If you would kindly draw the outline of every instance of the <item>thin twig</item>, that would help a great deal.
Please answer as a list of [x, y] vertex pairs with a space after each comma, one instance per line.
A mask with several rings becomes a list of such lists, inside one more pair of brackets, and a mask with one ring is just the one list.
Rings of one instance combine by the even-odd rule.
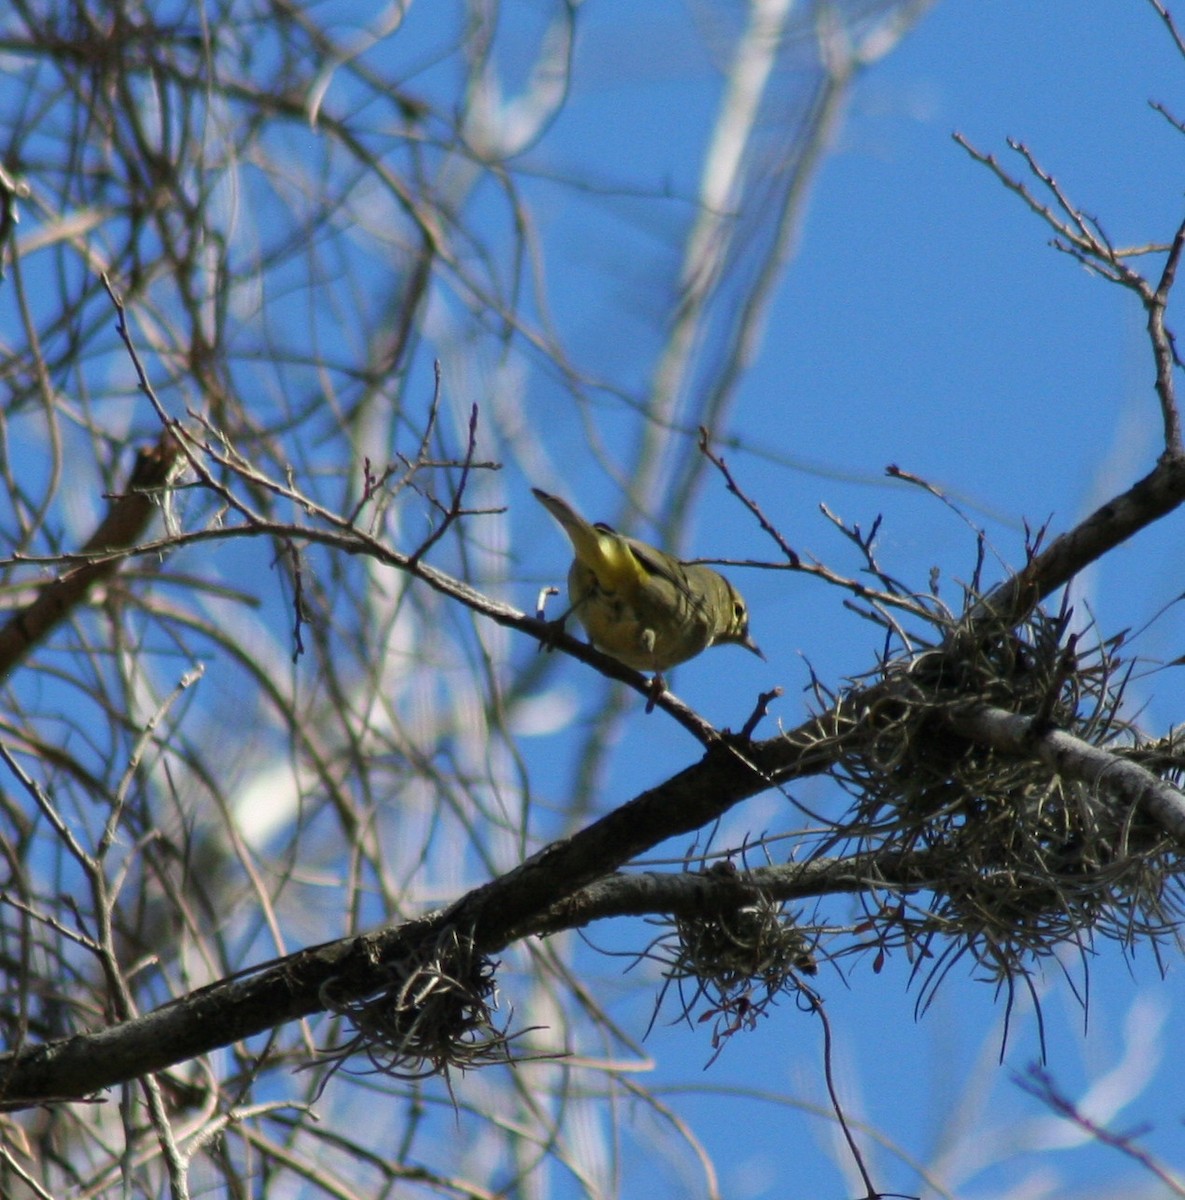
[[1181, 365], [1174, 346], [1172, 336], [1165, 324], [1165, 314], [1185, 243], [1185, 219], [1176, 232], [1157, 287], [1147, 300], [1148, 328], [1156, 364], [1156, 390], [1160, 403], [1164, 428], [1164, 457], [1171, 458], [1181, 457], [1183, 451], [1180, 415], [1175, 395], [1175, 369]]
[[717, 468], [723, 477], [728, 491], [738, 497], [745, 506], [757, 520], [761, 528], [774, 540], [790, 567], [797, 567], [801, 564], [799, 555], [786, 541], [778, 529], [768, 520], [755, 500], [744, 492], [737, 484], [723, 457], [716, 454], [711, 450], [708, 430], [702, 425], [699, 429], [699, 447], [704, 456]]

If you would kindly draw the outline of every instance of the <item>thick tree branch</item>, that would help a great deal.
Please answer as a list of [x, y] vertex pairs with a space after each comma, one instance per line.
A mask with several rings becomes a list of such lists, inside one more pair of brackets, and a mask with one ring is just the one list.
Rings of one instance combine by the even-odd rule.
[[[806, 722], [791, 734], [754, 744], [722, 739], [697, 763], [567, 839], [551, 844], [510, 872], [467, 894], [451, 907], [400, 926], [307, 949], [268, 965], [247, 977], [221, 981], [119, 1026], [0, 1056], [0, 1107], [17, 1108], [53, 1099], [77, 1098], [325, 1009], [327, 987], [337, 998], [368, 995], [383, 986], [384, 965], [408, 957], [452, 927], [466, 932], [478, 952], [492, 957], [517, 938], [582, 925], [607, 915], [694, 910], [707, 903], [742, 902], [758, 892], [777, 900], [875, 888], [914, 889], [933, 883], [925, 854], [888, 851], [767, 868], [735, 877], [612, 878], [622, 865], [668, 838], [700, 828], [740, 802], [774, 785], [818, 773], [833, 765], [834, 744], [821, 736], [837, 718], [829, 714]], [[1008, 753], [1037, 757], [1052, 769], [1121, 795], [1185, 841], [1185, 800], [1180, 791], [1132, 763], [1057, 730], [1037, 731], [1030, 719], [978, 705], [951, 719], [960, 735]], [[887, 696], [886, 685], [877, 685], [847, 700], [848, 718]]]
[[924, 851], [883, 850], [837, 857], [819, 857], [796, 863], [759, 867], [733, 873], [713, 872], [622, 872], [599, 879], [549, 909], [536, 923], [533, 932], [540, 937], [615, 917], [667, 915], [690, 919], [761, 900], [787, 902], [838, 894], [852, 894], [871, 890], [908, 891], [934, 885], [939, 875], [930, 869], [931, 855]]
[[1075, 575], [1132, 536], [1175, 510], [1185, 501], [1185, 456], [1165, 453], [1151, 472], [1125, 492], [1108, 501], [1072, 529], [1058, 537], [1021, 570], [995, 588], [971, 613], [972, 622], [993, 613], [996, 619], [1012, 624], [1022, 619], [1034, 606], [1070, 581]]
[[135, 546], [143, 535], [155, 510], [156, 500], [152, 493], [166, 486], [179, 456], [179, 446], [171, 434], [165, 431], [153, 446], [140, 450], [125, 491], [113, 498], [107, 515], [80, 552], [81, 562], [41, 587], [36, 598], [24, 608], [12, 615], [0, 631], [0, 678], [6, 677], [38, 643], [82, 602], [93, 587], [116, 572], [122, 561], [121, 553]]
[[776, 781], [815, 773], [828, 767], [831, 757], [814, 749], [819, 731], [812, 720], [793, 734], [754, 744], [719, 741], [699, 762], [572, 836], [544, 848], [512, 871], [467, 894], [449, 908], [401, 926], [312, 948], [281, 959], [248, 977], [218, 982], [121, 1025], [0, 1056], [0, 1107], [17, 1108], [53, 1099], [77, 1098], [326, 1009], [325, 990], [331, 984], [335, 997], [368, 995], [383, 985], [383, 963], [400, 960], [451, 927], [468, 933], [477, 952], [491, 956], [532, 931], [554, 905], [667, 838], [697, 829]]
[[1109, 793], [1133, 809], [1138, 808], [1185, 847], [1185, 792], [1138, 764], [1056, 728], [1043, 728], [1036, 719], [984, 705], [973, 705], [964, 709], [952, 711], [947, 718], [952, 727], [964, 737], [1008, 755], [1037, 759], [1056, 774], [1079, 781], [1101, 792]]

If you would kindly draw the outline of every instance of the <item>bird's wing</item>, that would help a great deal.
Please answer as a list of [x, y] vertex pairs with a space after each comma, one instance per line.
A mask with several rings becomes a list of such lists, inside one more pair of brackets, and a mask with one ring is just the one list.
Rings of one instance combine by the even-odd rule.
[[[624, 535], [614, 534], [623, 541], [648, 575], [667, 582], [695, 608], [705, 608], [706, 598], [698, 593], [693, 587], [683, 564], [672, 556], [658, 553], [649, 544]], [[607, 532], [616, 533], [609, 526], [598, 526]]]

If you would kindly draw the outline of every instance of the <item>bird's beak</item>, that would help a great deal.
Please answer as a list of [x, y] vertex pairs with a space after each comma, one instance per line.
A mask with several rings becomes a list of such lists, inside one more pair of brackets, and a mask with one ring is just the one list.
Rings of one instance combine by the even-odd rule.
[[764, 661], [768, 661], [766, 656], [748, 633], [746, 633], [744, 638], [738, 643]]

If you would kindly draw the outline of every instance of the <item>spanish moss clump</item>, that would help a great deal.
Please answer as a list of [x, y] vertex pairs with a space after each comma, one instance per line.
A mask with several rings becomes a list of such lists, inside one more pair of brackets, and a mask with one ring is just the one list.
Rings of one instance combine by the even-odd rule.
[[384, 965], [391, 982], [381, 991], [361, 999], [335, 999], [333, 986], [325, 988], [326, 1008], [347, 1018], [356, 1031], [348, 1041], [324, 1055], [338, 1066], [363, 1053], [375, 1071], [402, 1079], [446, 1075], [451, 1067], [464, 1069], [510, 1061], [509, 1036], [493, 1025], [495, 963], [475, 952], [471, 943], [450, 929], [419, 954], [405, 956]]
[[[840, 709], [833, 737], [840, 759], [839, 779], [856, 800], [841, 828], [865, 850], [907, 853], [925, 868], [917, 887], [931, 893], [931, 901], [897, 908], [898, 929], [914, 945], [947, 939], [943, 960], [968, 952], [996, 979], [1005, 980], [1068, 942], [1084, 948], [1095, 934], [1122, 939], [1164, 936], [1175, 927], [1181, 902], [1169, 892], [1180, 848], [1140, 812], [1101, 785], [1060, 773], [1036, 755], [1005, 754], [959, 734], [957, 717], [983, 706], [1029, 718], [1034, 737], [1055, 728], [1120, 757], [1147, 760], [1153, 750], [1139, 745], [1133, 728], [1119, 716], [1125, 680], [1116, 652], [1119, 639], [1080, 652], [1077, 636], [1067, 634], [1067, 619], [1036, 611], [1019, 627], [992, 627], [983, 622], [945, 629], [941, 645], [917, 653], [909, 662], [884, 663], [873, 685], [860, 690], [865, 703]], [[1180, 744], [1158, 747], [1158, 774], [1183, 767]]]
[[[668, 981], [680, 985], [694, 981], [696, 994], [684, 998], [684, 1011], [689, 1014], [700, 994], [708, 1000], [710, 1010], [699, 1019], [717, 1018], [714, 1044], [719, 1048], [723, 1039], [742, 1028], [750, 1028], [780, 993], [797, 994], [802, 988], [800, 975], [815, 975], [818, 969], [810, 938], [782, 904], [758, 892], [748, 903], [720, 907], [713, 912], [673, 918], [673, 935], [663, 943], [667, 958], [665, 972]], [[733, 865], [719, 862], [710, 873], [736, 873]]]

